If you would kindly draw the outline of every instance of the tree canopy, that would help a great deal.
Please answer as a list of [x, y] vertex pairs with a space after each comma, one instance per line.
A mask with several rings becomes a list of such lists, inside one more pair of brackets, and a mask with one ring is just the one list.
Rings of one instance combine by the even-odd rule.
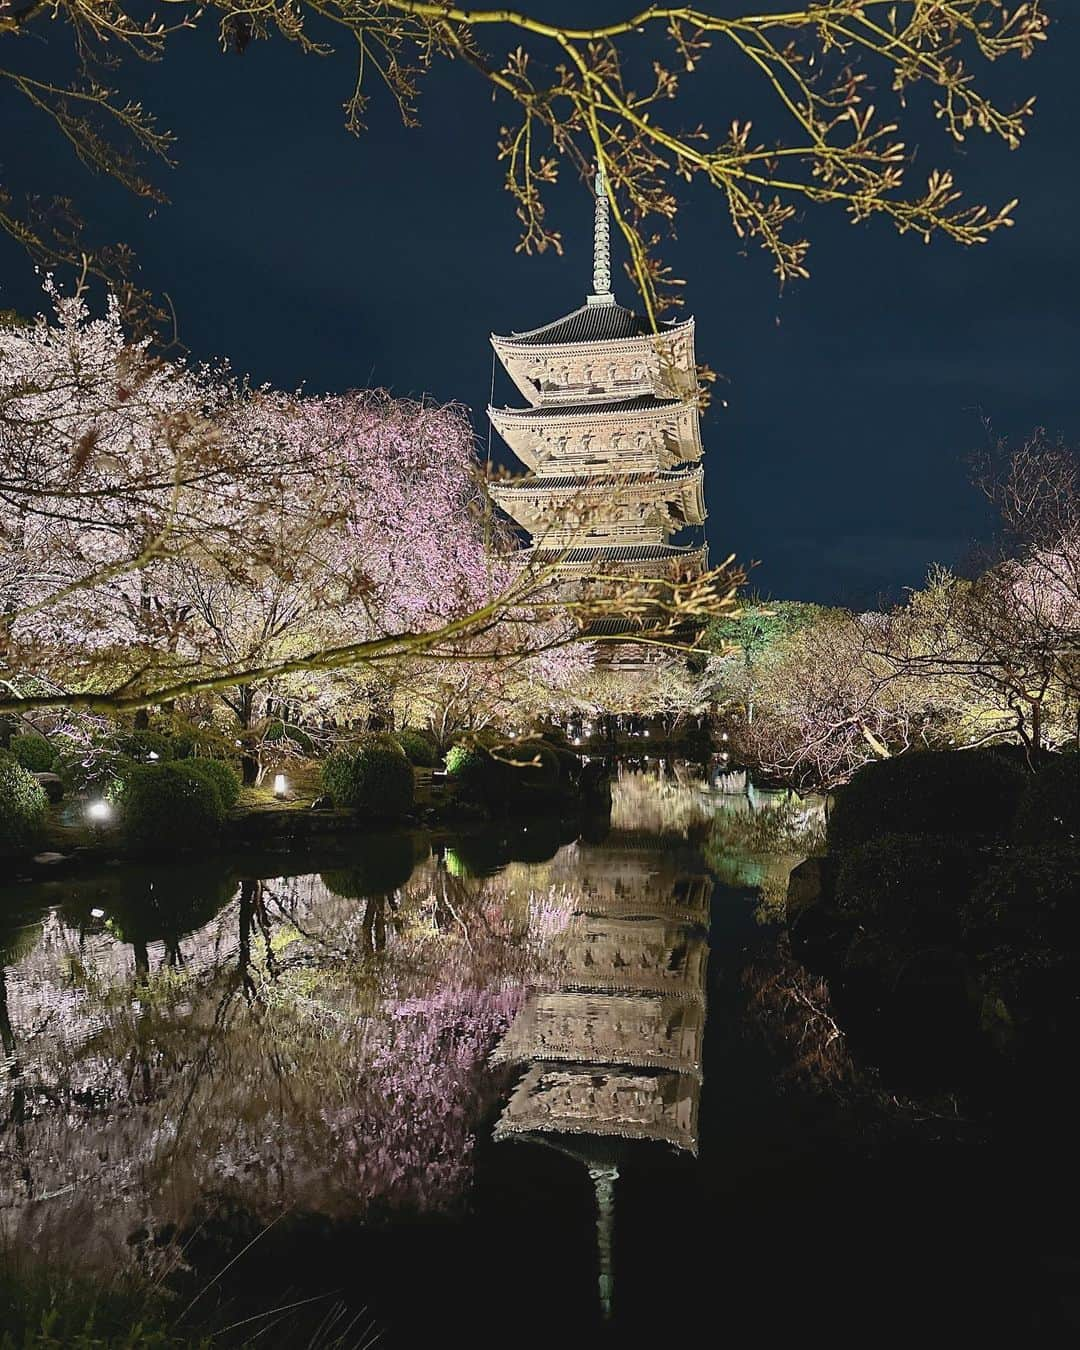
[[[803, 215], [810, 206], [833, 206], [856, 222], [882, 216], [901, 231], [977, 245], [1011, 221], [1012, 199], [997, 205], [966, 203], [949, 167], [932, 167], [913, 184], [914, 149], [903, 131], [913, 99], [927, 98], [947, 137], [960, 144], [975, 130], [1017, 148], [1035, 100], [1024, 96], [1008, 107], [984, 88], [982, 63], [1027, 56], [1046, 35], [1048, 19], [1039, 0], [1008, 8], [998, 0], [820, 0], [766, 12], [731, 14], [687, 6], [652, 6], [598, 27], [563, 26], [514, 10], [461, 7], [435, 0], [218, 0], [203, 6], [172, 0], [150, 18], [124, 0], [2, 0], [0, 22], [7, 57], [0, 81], [49, 118], [83, 163], [153, 202], [165, 197], [149, 163], [171, 164], [175, 138], [122, 89], [121, 58], [159, 60], [179, 31], [215, 21], [224, 49], [236, 53], [273, 34], [316, 56], [343, 42], [356, 52], [356, 81], [345, 97], [346, 126], [358, 134], [372, 115], [372, 86], [385, 87], [407, 125], [419, 120], [424, 77], [436, 63], [455, 62], [490, 84], [495, 94], [497, 151], [520, 223], [520, 250], [561, 249], [561, 239], [545, 218], [547, 191], [567, 171], [588, 180], [596, 163], [603, 167], [614, 216], [629, 250], [628, 270], [651, 321], [679, 300], [680, 282], [662, 261], [661, 238], [676, 222], [681, 184], [700, 178], [724, 195], [735, 234], [767, 250], [780, 281], [808, 275]], [[0, 194], [0, 226], [48, 266], [85, 252], [76, 210], [63, 186], [51, 209]], [[723, 74], [733, 61], [761, 77], [755, 107], [730, 107]], [[685, 112], [688, 81], [711, 79], [712, 126]], [[130, 251], [120, 245], [92, 253], [90, 267], [113, 277], [130, 269]], [[64, 28], [73, 42], [67, 67], [58, 54], [42, 75], [32, 39], [58, 44]]]

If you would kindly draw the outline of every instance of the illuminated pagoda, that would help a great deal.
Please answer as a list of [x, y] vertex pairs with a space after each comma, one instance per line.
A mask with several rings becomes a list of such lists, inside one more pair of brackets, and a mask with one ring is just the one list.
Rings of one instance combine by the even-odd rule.
[[664, 324], [654, 333], [646, 320], [616, 302], [611, 285], [608, 200], [603, 174], [596, 174], [593, 291], [580, 308], [542, 327], [491, 340], [500, 362], [529, 405], [525, 408], [489, 407], [490, 422], [528, 472], [522, 477], [491, 483], [491, 498], [531, 535], [528, 559], [552, 565], [562, 583], [614, 573], [621, 578], [694, 577], [708, 566], [704, 544], [680, 544], [675, 537], [705, 521], [693, 319]]

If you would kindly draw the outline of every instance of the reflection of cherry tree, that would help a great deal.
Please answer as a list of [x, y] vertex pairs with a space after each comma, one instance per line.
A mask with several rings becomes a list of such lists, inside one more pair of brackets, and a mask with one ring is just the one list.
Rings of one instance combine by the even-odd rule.
[[[10, 1236], [21, 1246], [44, 1254], [63, 1245], [68, 1257], [92, 1263], [128, 1259], [130, 1233], [189, 1223], [218, 1195], [268, 1221], [291, 1206], [344, 1215], [446, 1210], [461, 1202], [470, 1174], [474, 1131], [496, 1088], [485, 1063], [537, 966], [554, 918], [517, 875], [465, 882], [430, 860], [385, 898], [383, 940], [373, 945], [367, 904], [333, 894], [315, 877], [244, 882], [237, 897], [201, 932], [179, 941], [183, 964], [171, 968], [154, 947], [149, 977], [132, 980], [131, 957], [97, 937], [117, 965], [80, 956], [80, 936], [54, 916], [55, 933], [8, 970], [9, 1022], [20, 1053], [17, 1076], [6, 1084], [0, 1194]], [[39, 990], [34, 1005], [19, 991], [32, 983]], [[43, 987], [56, 991], [51, 1008]]]

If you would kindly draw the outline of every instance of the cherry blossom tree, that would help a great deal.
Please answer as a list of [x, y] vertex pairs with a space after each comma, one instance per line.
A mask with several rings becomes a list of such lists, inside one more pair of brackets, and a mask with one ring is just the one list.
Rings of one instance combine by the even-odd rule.
[[728, 564], [692, 581], [675, 577], [641, 581], [575, 602], [554, 586], [552, 568], [505, 555], [510, 542], [492, 521], [464, 411], [369, 393], [314, 397], [249, 388], [226, 373], [166, 363], [124, 335], [116, 303], [96, 321], [81, 294], [65, 298], [50, 290], [55, 320], [0, 327], [0, 714], [71, 709], [114, 715], [195, 698], [225, 698], [245, 732], [251, 729], [259, 698], [319, 695], [327, 706], [349, 693], [346, 671], [380, 669], [390, 681], [406, 662], [454, 663], [542, 658], [550, 664], [600, 616], [655, 606], [663, 617], [657, 636], [731, 608], [737, 572]]
[[888, 662], [875, 655], [875, 643], [883, 616], [827, 611], [823, 619], [796, 630], [775, 646], [769, 658], [756, 665], [753, 692], [754, 717], [734, 723], [733, 749], [746, 762], [757, 766], [760, 771], [800, 792], [827, 790], [846, 782], [864, 762], [932, 744], [939, 731], [933, 688], [915, 679], [901, 680]]

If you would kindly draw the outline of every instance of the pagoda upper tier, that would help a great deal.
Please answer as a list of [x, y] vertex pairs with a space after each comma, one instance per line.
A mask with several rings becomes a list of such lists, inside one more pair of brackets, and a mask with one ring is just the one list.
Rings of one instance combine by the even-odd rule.
[[611, 294], [591, 295], [584, 306], [545, 326], [506, 337], [493, 335], [491, 341], [500, 361], [529, 404], [542, 409], [563, 404], [595, 404], [646, 397], [681, 401], [695, 398], [697, 390], [693, 319], [665, 324], [658, 333], [649, 330], [646, 321], [616, 302]]
[[522, 409], [489, 407], [488, 412], [494, 428], [522, 462], [534, 472], [567, 474], [612, 471], [660, 471], [674, 469], [679, 463], [701, 460], [703, 450], [700, 436], [698, 406], [696, 399], [670, 400], [648, 395], [585, 406], [579, 404], [532, 407]]

